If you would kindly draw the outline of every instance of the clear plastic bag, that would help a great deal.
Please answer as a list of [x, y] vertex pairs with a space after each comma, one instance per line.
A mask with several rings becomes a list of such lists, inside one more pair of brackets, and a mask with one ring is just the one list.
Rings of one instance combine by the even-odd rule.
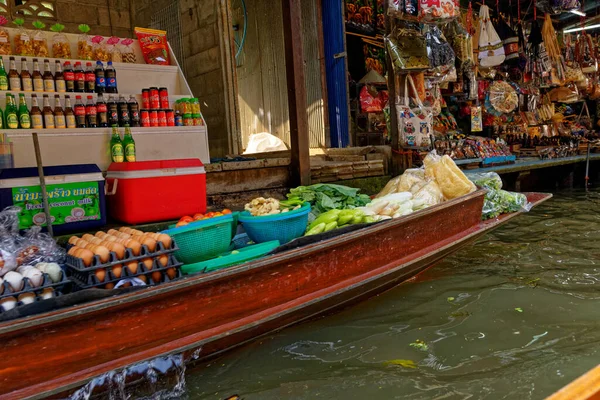
[[105, 43], [103, 43], [103, 36], [95, 36], [91, 39], [93, 44], [92, 47], [93, 60], [101, 61], [106, 62], [110, 61], [110, 54]]
[[133, 42], [133, 40], [128, 38], [121, 41], [121, 43], [123, 46], [121, 50], [123, 62], [128, 63], [136, 63], [137, 61], [135, 53], [131, 45]]
[[445, 199], [439, 186], [435, 181], [431, 180], [422, 187], [417, 192], [413, 194], [413, 201], [416, 207], [420, 209], [436, 205], [444, 201]]
[[13, 37], [14, 43], [15, 54], [21, 56], [33, 56], [34, 54], [33, 45], [30, 32], [22, 26], [24, 22], [22, 19], [16, 19], [14, 22], [18, 27], [17, 33]]
[[470, 173], [466, 176], [476, 185], [483, 188], [494, 190], [502, 190], [502, 181], [499, 175], [495, 172], [481, 173]]
[[418, 0], [388, 0], [388, 15], [399, 19], [416, 21], [419, 15], [419, 11]]
[[452, 48], [444, 36], [441, 30], [436, 26], [426, 26], [425, 31], [425, 38], [427, 46], [427, 54], [429, 59], [430, 67], [434, 70], [429, 73], [435, 75], [437, 74], [441, 76], [446, 74], [455, 63], [455, 54]]
[[428, 1], [421, 1], [419, 5], [419, 19], [426, 22], [446, 22], [452, 19], [454, 19], [460, 16], [460, 10], [458, 2], [454, 0], [440, 0], [436, 2]]
[[434, 179], [439, 186], [443, 194], [446, 199], [454, 199], [475, 191], [476, 187], [456, 165], [452, 159], [447, 155], [440, 157], [435, 151], [431, 151], [424, 160], [425, 172], [425, 176]]
[[425, 39], [418, 30], [410, 29], [397, 29], [390, 35], [385, 38], [386, 46], [391, 57], [393, 67], [396, 72], [400, 72], [408, 70], [424, 70], [430, 68], [430, 62], [428, 56], [428, 51]]
[[120, 47], [118, 44], [119, 42], [119, 38], [113, 36], [107, 40], [107, 45], [110, 61], [115, 62], [122, 62], [122, 55]]
[[36, 30], [32, 31], [32, 40], [33, 52], [35, 56], [45, 58], [50, 56], [45, 32], [41, 30], [46, 26], [43, 22], [39, 21], [34, 21], [33, 25]]
[[0, 16], [0, 55], [8, 55], [12, 54], [12, 50], [8, 31], [4, 28], [8, 21], [4, 16]]
[[408, 169], [403, 174], [392, 179], [388, 183], [376, 197], [377, 199], [394, 193], [409, 192], [413, 193], [421, 189], [425, 185], [427, 184], [425, 177], [424, 169], [420, 168], [421, 169]]
[[517, 212], [521, 211], [526, 212], [530, 211], [533, 206], [532, 203], [529, 203], [526, 196], [522, 193], [510, 192], [503, 190], [492, 190], [494, 189], [488, 191], [485, 197], [482, 216], [483, 220], [495, 218], [502, 214]]
[[60, 24], [54, 24], [50, 29], [55, 33], [52, 38], [52, 48], [53, 58], [71, 59], [71, 46], [69, 41], [66, 35], [62, 32], [64, 29], [64, 25]]

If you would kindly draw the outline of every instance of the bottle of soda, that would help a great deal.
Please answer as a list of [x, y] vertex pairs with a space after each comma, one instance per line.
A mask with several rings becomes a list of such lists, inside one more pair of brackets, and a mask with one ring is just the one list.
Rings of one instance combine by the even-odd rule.
[[131, 123], [130, 121], [130, 126], [134, 127], [138, 127], [141, 126], [141, 121], [140, 114], [139, 105], [134, 95], [131, 95], [128, 101]]
[[128, 104], [124, 96], [120, 96], [118, 103], [119, 119], [119, 125], [123, 127], [127, 124], [130, 124], [131, 118], [130, 116]]
[[86, 108], [84, 104], [83, 105], [82, 97], [78, 95], [77, 97], [76, 95], [76, 100], [74, 108], [74, 112], [76, 120], [77, 128], [86, 128]]
[[6, 128], [11, 129], [18, 129], [19, 125], [19, 121], [18, 116], [17, 109], [14, 97], [11, 93], [6, 93], [6, 106], [5, 110]]
[[65, 114], [66, 127], [69, 128], [76, 128], [77, 124], [74, 112], [72, 107], [71, 102], [70, 96], [66, 95], [65, 98], [65, 110], [64, 114]]
[[6, 91], [10, 88], [9, 87], [8, 75], [4, 66], [2, 58], [0, 56], [0, 90], [2, 91]]
[[45, 93], [43, 96], [43, 111], [42, 109], [44, 120], [45, 128], [48, 129], [54, 129], [55, 125], [54, 114], [50, 104], [49, 96]]
[[31, 73], [29, 72], [27, 60], [26, 58], [22, 58], [21, 61], [21, 74], [20, 72], [22, 89], [24, 91], [29, 92], [33, 91], [33, 82]]
[[63, 93], [67, 91], [66, 88], [66, 83], [61, 63], [58, 59], [55, 62], [55, 81], [56, 91], [60, 93]]
[[60, 97], [59, 95], [55, 95], [55, 102], [54, 113], [55, 127], [58, 129], [65, 129], [66, 127], [66, 118], [61, 104]]
[[105, 73], [102, 62], [97, 60], [96, 65], [95, 74], [96, 78], [96, 82], [95, 89], [96, 93], [103, 93], [107, 92], [106, 88], [106, 84]]
[[75, 76], [70, 61], [65, 61], [64, 66], [63, 75], [65, 80], [66, 90], [68, 92], [75, 92]]
[[117, 125], [112, 125], [112, 135], [110, 143], [111, 156], [112, 162], [118, 162], [116, 163], [124, 162], [124, 148], [122, 143]]
[[108, 122], [110, 126], [118, 125], [119, 123], [119, 114], [118, 105], [114, 97], [115, 96], [109, 96], [109, 99], [107, 103], [108, 117]]
[[136, 153], [135, 142], [132, 136], [131, 129], [127, 123], [125, 126], [125, 131], [122, 143], [124, 150], [125, 157], [125, 161], [130, 162], [136, 162]]
[[44, 86], [44, 91], [49, 92], [55, 92], [55, 80], [54, 76], [51, 71], [50, 67], [50, 63], [48, 59], [44, 60], [44, 72], [43, 76]]
[[106, 81], [106, 92], [109, 93], [118, 93], [117, 88], [117, 82], [116, 71], [113, 66], [111, 61], [109, 61], [107, 65], [107, 67], [105, 71]]
[[91, 128], [95, 128], [98, 126], [97, 119], [97, 107], [93, 99], [93, 96], [89, 95], [88, 97], [87, 95], [86, 113], [87, 127]]
[[36, 93], [31, 95], [32, 102], [32, 106], [30, 112], [31, 121], [33, 129], [43, 129], [44, 127], [42, 111], [39, 106], [37, 97]]
[[21, 129], [31, 129], [31, 119], [28, 108], [26, 103], [24, 94], [20, 92], [19, 97], [19, 107], [18, 111], [19, 123]]
[[76, 61], [74, 70], [75, 82], [75, 91], [80, 93], [85, 92], [85, 74], [81, 64], [81, 62], [77, 62]]
[[97, 111], [97, 123], [99, 127], [108, 127], [108, 110], [106, 102], [105, 102], [102, 94], [98, 94], [96, 105]]
[[95, 91], [96, 79], [96, 75], [93, 67], [91, 62], [87, 62], [86, 64], [85, 79], [85, 91], [89, 93], [94, 93]]

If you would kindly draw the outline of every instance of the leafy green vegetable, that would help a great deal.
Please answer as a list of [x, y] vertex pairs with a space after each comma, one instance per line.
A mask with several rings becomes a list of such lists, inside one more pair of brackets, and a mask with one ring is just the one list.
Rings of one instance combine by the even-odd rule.
[[519, 307], [515, 308], [515, 312], [516, 311], [520, 313], [523, 313], [523, 309]]
[[428, 350], [428, 346], [424, 341], [420, 340], [417, 340], [409, 345], [412, 347], [423, 351], [427, 351]]
[[477, 173], [468, 175], [469, 179], [475, 184], [480, 187], [487, 189], [488, 191], [485, 197], [483, 209], [483, 220], [497, 218], [501, 214], [516, 212], [522, 210], [528, 210], [529, 206], [526, 196], [520, 193], [509, 192], [502, 189], [502, 181], [500, 177], [497, 173], [492, 172], [490, 173]]
[[370, 197], [363, 194], [359, 194], [359, 189], [351, 188], [346, 186], [331, 184], [317, 184], [309, 186], [301, 186], [290, 190], [290, 192], [287, 196], [289, 201], [299, 201], [311, 203], [315, 215], [334, 209], [350, 209], [364, 206], [371, 201]]

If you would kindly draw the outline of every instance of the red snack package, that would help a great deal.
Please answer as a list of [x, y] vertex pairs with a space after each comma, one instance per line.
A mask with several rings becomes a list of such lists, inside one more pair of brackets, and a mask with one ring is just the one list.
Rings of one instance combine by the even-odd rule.
[[166, 31], [142, 28], [135, 27], [135, 32], [138, 38], [146, 64], [163, 65], [171, 65], [166, 36]]

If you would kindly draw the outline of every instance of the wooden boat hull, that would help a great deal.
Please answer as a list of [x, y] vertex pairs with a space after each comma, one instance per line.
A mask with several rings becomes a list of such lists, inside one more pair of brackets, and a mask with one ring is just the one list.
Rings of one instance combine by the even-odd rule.
[[[502, 216], [499, 220], [480, 222], [484, 193], [479, 191], [462, 198], [447, 202], [400, 219], [391, 221], [215, 273], [193, 277], [137, 292], [7, 323], [0, 324], [0, 339], [3, 351], [0, 360], [0, 399], [42, 398], [79, 387], [95, 376], [139, 362], [161, 356], [195, 351], [200, 358], [212, 356], [264, 334], [386, 290], [413, 276], [486, 233], [513, 218], [516, 214]], [[530, 194], [530, 201], [538, 203], [548, 199], [548, 195]]]

